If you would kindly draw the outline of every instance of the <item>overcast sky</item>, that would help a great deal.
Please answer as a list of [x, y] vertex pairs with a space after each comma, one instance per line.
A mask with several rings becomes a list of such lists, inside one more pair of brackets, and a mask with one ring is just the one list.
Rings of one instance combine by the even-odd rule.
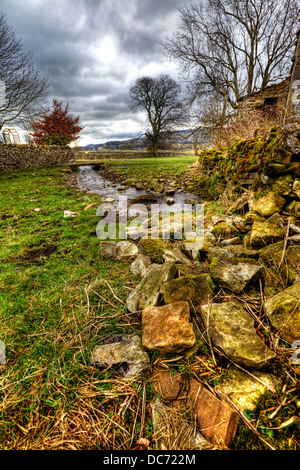
[[178, 6], [193, 3], [192, 0], [0, 0], [0, 8], [6, 15], [8, 24], [12, 26], [18, 38], [22, 38], [25, 48], [33, 53], [34, 63], [49, 80], [49, 97], [69, 101], [71, 112], [80, 115], [82, 123], [85, 127], [81, 134], [80, 144], [99, 143], [114, 139], [137, 135], [145, 122], [143, 114], [133, 114], [129, 108], [129, 88], [134, 84], [136, 79], [145, 75], [154, 77], [161, 73], [166, 73], [178, 80], [176, 64], [167, 62], [159, 40], [171, 35], [175, 30], [178, 17]]

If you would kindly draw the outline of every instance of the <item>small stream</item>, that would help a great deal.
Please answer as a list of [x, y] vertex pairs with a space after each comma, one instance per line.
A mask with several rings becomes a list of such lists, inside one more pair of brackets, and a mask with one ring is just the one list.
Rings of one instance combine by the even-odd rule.
[[[103, 198], [103, 202], [109, 202], [107, 203], [118, 205], [119, 197], [124, 196], [128, 197], [128, 202], [137, 197], [142, 195], [153, 196], [147, 189], [138, 190], [134, 187], [129, 187], [124, 190], [118, 191], [118, 189], [121, 184], [116, 184], [104, 179], [99, 171], [96, 171], [86, 164], [79, 167], [79, 171], [77, 175], [77, 183], [80, 190], [90, 193], [95, 193], [101, 195]], [[184, 204], [189, 204], [193, 201], [198, 204], [202, 203], [201, 199], [193, 194], [186, 192], [175, 191], [175, 193], [170, 196], [163, 195], [155, 196], [155, 200], [150, 203], [155, 204], [166, 204], [169, 197], [171, 197], [174, 201], [174, 212], [182, 210]], [[141, 202], [142, 205], [147, 203]], [[169, 208], [173, 208], [171, 204]]]

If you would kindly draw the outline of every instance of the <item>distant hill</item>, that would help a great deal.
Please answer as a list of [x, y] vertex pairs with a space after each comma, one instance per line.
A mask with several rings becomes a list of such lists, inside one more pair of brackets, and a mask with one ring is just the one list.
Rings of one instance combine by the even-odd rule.
[[[89, 144], [83, 147], [85, 151], [98, 150], [98, 148], [116, 149], [126, 149], [131, 150], [142, 149], [146, 148], [146, 140], [145, 136], [138, 138], [132, 138], [125, 140], [114, 140], [108, 141], [104, 143], [98, 144]], [[193, 141], [191, 137], [187, 137], [190, 132], [187, 130], [181, 130], [173, 133], [175, 134], [167, 139], [170, 145], [174, 144], [185, 145], [192, 145]], [[202, 143], [207, 143], [207, 138], [203, 135]], [[178, 134], [180, 134], [181, 138], [178, 138]]]

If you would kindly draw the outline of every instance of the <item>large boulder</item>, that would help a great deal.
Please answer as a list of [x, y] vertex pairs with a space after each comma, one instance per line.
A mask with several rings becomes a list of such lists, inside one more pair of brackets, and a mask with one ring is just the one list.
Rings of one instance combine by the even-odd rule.
[[218, 347], [234, 362], [243, 366], [258, 369], [266, 368], [271, 365], [276, 356], [274, 352], [269, 349], [256, 333], [254, 326], [254, 321], [241, 305], [235, 302], [223, 302], [223, 303], [204, 306], [201, 309], [201, 316], [213, 344]]
[[153, 264], [148, 267], [143, 278], [136, 288], [128, 296], [126, 304], [129, 311], [132, 312], [142, 310], [148, 306], [157, 306], [161, 304], [163, 296], [163, 284], [173, 279], [177, 272], [177, 268], [175, 262], [167, 262], [162, 265], [157, 264]]
[[197, 276], [189, 275], [183, 276], [163, 284], [163, 295], [165, 304], [169, 304], [180, 301], [188, 301], [192, 304], [197, 305], [207, 304], [209, 296], [212, 297], [213, 291], [215, 287], [213, 283], [209, 274], [201, 274]]
[[229, 258], [225, 260], [220, 260], [216, 257], [214, 257], [210, 265], [210, 273], [213, 281], [216, 285], [230, 290], [236, 293], [240, 293], [251, 283], [255, 282], [262, 275], [263, 269], [255, 260], [244, 258]]
[[92, 366], [102, 368], [110, 367], [123, 377], [128, 378], [134, 377], [138, 375], [147, 368], [150, 364], [149, 356], [141, 344], [141, 339], [136, 335], [117, 335], [117, 337], [111, 340], [113, 341], [106, 344], [95, 347], [91, 354], [90, 361]]
[[269, 299], [265, 304], [265, 311], [272, 325], [279, 333], [280, 337], [286, 341], [291, 343], [296, 340], [299, 340], [300, 336], [300, 283], [296, 283]]
[[284, 230], [278, 226], [278, 225], [266, 222], [254, 222], [252, 228], [250, 235], [250, 244], [252, 248], [260, 248], [265, 247], [271, 244], [278, 242], [284, 238], [285, 234]]
[[275, 213], [280, 212], [284, 207], [287, 201], [282, 197], [273, 192], [268, 193], [263, 195], [257, 198], [253, 197], [253, 198], [249, 200], [249, 206], [250, 210], [258, 213], [264, 217], [269, 217]]
[[177, 303], [165, 305], [158, 307], [151, 306], [144, 308], [142, 315], [142, 343], [145, 348], [150, 351], [157, 350], [162, 353], [177, 353], [189, 348], [193, 347], [196, 342], [196, 338], [193, 326], [191, 322], [190, 311], [188, 302], [177, 302]]

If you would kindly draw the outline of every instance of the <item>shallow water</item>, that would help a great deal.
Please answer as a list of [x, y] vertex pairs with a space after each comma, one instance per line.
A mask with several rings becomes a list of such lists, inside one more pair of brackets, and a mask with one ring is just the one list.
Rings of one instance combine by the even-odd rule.
[[[138, 190], [134, 187], [129, 187], [123, 191], [118, 191], [118, 187], [122, 184], [115, 184], [103, 178], [100, 172], [93, 169], [90, 166], [84, 165], [79, 167], [79, 171], [77, 175], [77, 183], [79, 188], [85, 192], [98, 194], [102, 196], [105, 203], [105, 199], [114, 199], [115, 203], [109, 202], [119, 207], [119, 202], [120, 196], [128, 198], [128, 203], [132, 199], [142, 195], [152, 195], [148, 190]], [[202, 202], [200, 198], [188, 192], [177, 192], [171, 196], [174, 201], [174, 212], [181, 210], [185, 204], [192, 204], [188, 200], [192, 200], [201, 205]], [[155, 197], [155, 201], [151, 202], [151, 204], [166, 204], [169, 196], [163, 195]], [[171, 205], [169, 207], [173, 210], [173, 206]], [[131, 215], [135, 215], [133, 211]]]

